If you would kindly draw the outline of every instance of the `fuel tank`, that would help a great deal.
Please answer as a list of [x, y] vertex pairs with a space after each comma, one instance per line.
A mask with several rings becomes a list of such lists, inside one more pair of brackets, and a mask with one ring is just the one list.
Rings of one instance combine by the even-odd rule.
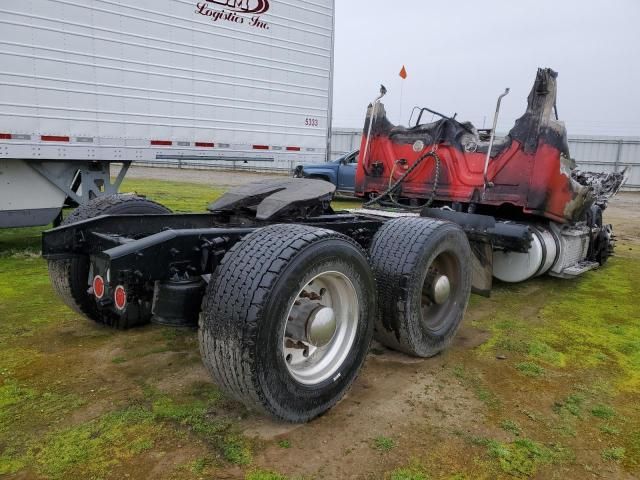
[[511, 251], [507, 252], [502, 250], [494, 251], [493, 260], [493, 276], [499, 280], [510, 283], [518, 283], [548, 272], [558, 260], [560, 251], [560, 242], [556, 235], [551, 229], [538, 225], [529, 225], [530, 229], [533, 234], [530, 249], [524, 253]]
[[530, 248], [525, 252], [495, 250], [493, 256], [493, 275], [496, 279], [510, 283], [518, 283], [534, 277], [546, 274], [563, 278], [572, 278], [600, 266], [600, 262], [589, 256], [592, 239], [592, 229], [584, 223], [565, 225], [550, 222], [546, 224], [528, 224], [533, 235]]

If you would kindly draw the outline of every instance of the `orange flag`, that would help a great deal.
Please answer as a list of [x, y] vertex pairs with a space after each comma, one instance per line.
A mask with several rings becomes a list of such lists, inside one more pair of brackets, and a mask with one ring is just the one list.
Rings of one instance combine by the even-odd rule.
[[407, 77], [407, 72], [405, 66], [403, 65], [401, 70], [399, 74], [399, 75], [402, 79], [406, 79]]

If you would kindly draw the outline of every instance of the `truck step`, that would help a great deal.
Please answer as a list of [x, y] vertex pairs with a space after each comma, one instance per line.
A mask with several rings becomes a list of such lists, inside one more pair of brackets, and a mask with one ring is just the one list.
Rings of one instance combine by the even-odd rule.
[[588, 271], [595, 269], [599, 267], [599, 262], [583, 261], [570, 266], [566, 268], [560, 273], [549, 273], [553, 276], [563, 278], [573, 278], [583, 274]]

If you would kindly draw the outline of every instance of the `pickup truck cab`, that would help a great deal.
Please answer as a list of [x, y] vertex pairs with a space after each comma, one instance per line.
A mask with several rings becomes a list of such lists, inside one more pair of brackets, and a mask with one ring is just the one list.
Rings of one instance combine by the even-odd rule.
[[321, 164], [305, 165], [300, 165], [294, 170], [293, 177], [300, 178], [319, 179], [327, 181], [334, 184], [338, 193], [344, 193], [353, 194], [355, 190], [355, 177], [357, 166], [359, 150], [347, 153], [333, 161]]

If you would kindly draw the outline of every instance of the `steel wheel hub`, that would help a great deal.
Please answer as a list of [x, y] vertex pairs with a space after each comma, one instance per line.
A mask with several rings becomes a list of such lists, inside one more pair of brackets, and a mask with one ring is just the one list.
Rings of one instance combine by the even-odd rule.
[[441, 332], [446, 328], [451, 310], [452, 303], [457, 301], [457, 297], [461, 282], [458, 260], [451, 252], [444, 251], [435, 258], [427, 270], [421, 293], [421, 321], [425, 329], [434, 332]]
[[330, 343], [336, 331], [337, 324], [334, 310], [329, 307], [320, 307], [312, 313], [312, 315], [307, 322], [307, 340], [314, 346], [319, 347], [323, 347]]
[[357, 291], [348, 277], [339, 272], [332, 271], [319, 274], [304, 285], [290, 307], [283, 336], [283, 356], [288, 370], [294, 379], [305, 385], [315, 385], [334, 377], [346, 359], [353, 346], [357, 330], [359, 309]]
[[446, 302], [450, 296], [451, 290], [451, 284], [448, 277], [445, 275], [438, 275], [434, 280], [432, 284], [432, 290], [431, 295], [433, 299], [436, 304], [440, 305]]

